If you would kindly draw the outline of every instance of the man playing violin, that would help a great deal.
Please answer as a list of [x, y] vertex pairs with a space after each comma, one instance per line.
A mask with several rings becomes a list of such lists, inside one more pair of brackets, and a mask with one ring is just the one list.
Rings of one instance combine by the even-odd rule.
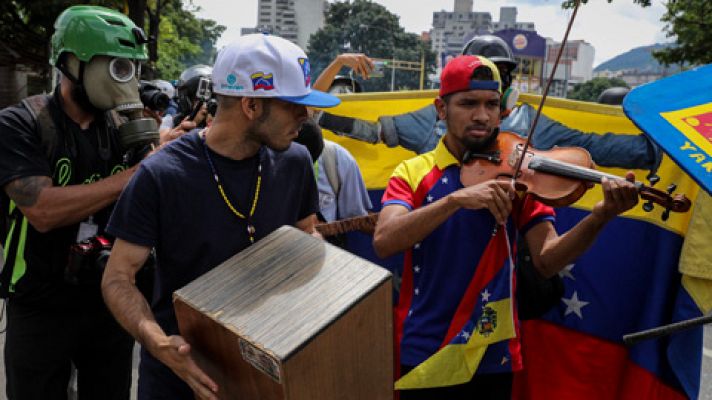
[[[595, 205], [591, 213], [566, 233], [558, 235], [553, 226], [555, 211], [528, 195], [516, 194], [511, 180], [492, 180], [464, 188], [460, 180], [460, 161], [466, 151], [483, 152], [496, 144], [500, 120], [500, 101], [502, 84], [496, 66], [484, 57], [465, 55], [453, 59], [443, 70], [439, 95], [435, 102], [439, 118], [446, 122], [447, 132], [434, 150], [401, 163], [391, 177], [383, 198], [383, 206], [374, 237], [374, 247], [381, 258], [405, 250], [404, 268], [399, 301], [396, 310], [397, 351], [403, 377], [459, 334], [469, 338], [473, 332], [464, 326], [463, 313], [470, 317], [497, 301], [514, 297], [514, 282], [511, 265], [517, 232], [523, 235], [531, 252], [534, 265], [543, 276], [553, 276], [587, 250], [606, 223], [637, 204], [638, 196], [633, 173], [629, 172], [624, 180], [602, 180], [603, 200]], [[489, 345], [472, 379], [461, 385], [413, 390], [401, 390], [401, 399], [455, 399], [466, 398], [507, 399], [511, 397], [512, 372], [522, 369], [518, 336]]]

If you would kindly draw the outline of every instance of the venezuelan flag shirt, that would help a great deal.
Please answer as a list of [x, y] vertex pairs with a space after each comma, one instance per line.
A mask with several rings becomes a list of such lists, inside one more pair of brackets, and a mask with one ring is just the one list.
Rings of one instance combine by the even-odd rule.
[[[513, 209], [508, 221], [506, 231], [493, 236], [496, 221], [488, 209], [473, 210], [460, 209], [422, 241], [406, 251], [399, 300], [396, 310], [396, 339], [401, 365], [417, 366], [448, 344], [466, 341], [475, 328], [485, 333], [496, 328], [496, 315], [481, 318], [489, 301], [510, 300], [513, 305], [514, 277], [509, 258], [514, 256], [512, 247], [506, 245], [508, 236], [515, 243], [517, 231], [522, 234], [538, 223], [554, 220], [554, 210], [528, 196], [513, 200]], [[462, 188], [459, 163], [441, 140], [434, 150], [403, 162], [396, 169], [390, 179], [382, 200], [383, 206], [398, 204], [412, 210], [423, 207]], [[516, 371], [522, 368], [518, 337], [513, 338], [489, 345], [477, 369], [477, 373], [486, 373]], [[516, 321], [516, 310], [512, 307], [509, 317]]]

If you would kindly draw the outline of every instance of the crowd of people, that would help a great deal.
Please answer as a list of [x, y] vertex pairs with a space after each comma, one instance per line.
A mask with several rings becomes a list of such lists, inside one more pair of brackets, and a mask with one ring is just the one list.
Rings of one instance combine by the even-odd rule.
[[[637, 205], [638, 197], [632, 172], [623, 180], [605, 180], [602, 185], [603, 198], [580, 223], [560, 235], [554, 228], [555, 210], [530, 197], [517, 195], [511, 181], [491, 180], [463, 188], [459, 174], [465, 152], [485, 152], [505, 129], [526, 136], [535, 110], [527, 105], [516, 107], [516, 92], [511, 89], [512, 74], [517, 65], [506, 43], [489, 36], [478, 37], [443, 68], [435, 104], [409, 114], [381, 116], [376, 123], [330, 114], [327, 109], [341, 102], [327, 91], [344, 67], [367, 79], [374, 62], [364, 54], [342, 54], [311, 84], [309, 59], [302, 49], [281, 37], [257, 34], [243, 36], [221, 49], [213, 65], [194, 65], [182, 73], [174, 92], [160, 81], [153, 84], [171, 98], [166, 111], [145, 114], [139, 91], [139, 64], [147, 59], [145, 34], [125, 15], [102, 7], [72, 6], [57, 17], [49, 61], [62, 75], [52, 94], [34, 96], [0, 112], [0, 177], [5, 266], [0, 274], [0, 294], [7, 299], [7, 329], [4, 353], [8, 399], [65, 399], [72, 368], [76, 368], [79, 398], [128, 400], [131, 387], [131, 357], [135, 341], [141, 345], [138, 399], [216, 399], [221, 387], [193, 361], [190, 343], [181, 338], [172, 304], [172, 293], [283, 225], [291, 225], [317, 237], [316, 224], [366, 214], [373, 208], [355, 160], [343, 147], [322, 138], [321, 127], [358, 140], [408, 148], [419, 155], [398, 165], [388, 182], [372, 243], [380, 257], [406, 252], [400, 295], [395, 311], [400, 372], [403, 376], [436, 352], [452, 327], [450, 323], [470, 282], [490, 264], [516, 258], [509, 243], [521, 238], [531, 253], [532, 267], [542, 279], [553, 276], [586, 250], [609, 220]], [[642, 135], [587, 134], [545, 118], [537, 125], [535, 145], [542, 148], [566, 145], [585, 146], [599, 165], [656, 170], [661, 158], [660, 150]], [[471, 381], [457, 386], [400, 391], [400, 399], [511, 398], [512, 373], [527, 367], [519, 354], [519, 337], [491, 345]]]

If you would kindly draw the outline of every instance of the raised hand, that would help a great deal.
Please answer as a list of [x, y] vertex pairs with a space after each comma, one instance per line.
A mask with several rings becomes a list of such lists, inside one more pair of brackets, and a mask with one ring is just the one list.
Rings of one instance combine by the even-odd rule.
[[359, 75], [364, 79], [368, 79], [369, 75], [374, 69], [374, 64], [372, 60], [364, 54], [360, 53], [344, 53], [337, 56], [336, 61], [340, 63], [343, 66], [347, 66], [351, 68], [355, 73]]
[[185, 117], [185, 118], [180, 124], [173, 128], [165, 132], [161, 132], [160, 139], [160, 144], [164, 144], [169, 142], [189, 132], [197, 126], [196, 122], [189, 120], [189, 117]]

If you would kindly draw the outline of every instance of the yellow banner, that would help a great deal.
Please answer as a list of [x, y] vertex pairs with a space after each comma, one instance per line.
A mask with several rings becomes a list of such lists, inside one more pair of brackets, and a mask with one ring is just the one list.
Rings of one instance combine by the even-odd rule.
[[[639, 134], [640, 130], [626, 118], [620, 107], [554, 98], [549, 98], [543, 110], [547, 116], [570, 127], [584, 132], [599, 133]], [[434, 89], [428, 91], [409, 91], [389, 93], [370, 93], [341, 95], [342, 102], [340, 106], [328, 111], [334, 114], [353, 117], [375, 122], [380, 115], [396, 115], [419, 109], [432, 103], [437, 93]], [[325, 130], [325, 138], [338, 142], [348, 149], [355, 158], [362, 172], [367, 188], [372, 189], [384, 189], [392, 172], [401, 161], [413, 157], [414, 153], [400, 147], [389, 148], [382, 144], [375, 145], [335, 135]], [[700, 188], [675, 163], [665, 156], [658, 173], [662, 180], [655, 187], [663, 189], [673, 182], [677, 185], [676, 193], [683, 193], [693, 202]], [[686, 233], [691, 213], [672, 213], [667, 222], [660, 219], [664, 208], [657, 206], [650, 214], [642, 209], [642, 199], [637, 207], [623, 215], [627, 217], [645, 220], [680, 234]], [[602, 198], [601, 189], [597, 187], [590, 190], [574, 207], [590, 210]], [[524, 94], [519, 100], [537, 107], [540, 96]], [[611, 168], [600, 168], [605, 172], [621, 176], [625, 174], [626, 170]], [[649, 171], [636, 170], [636, 178], [642, 182]]]

